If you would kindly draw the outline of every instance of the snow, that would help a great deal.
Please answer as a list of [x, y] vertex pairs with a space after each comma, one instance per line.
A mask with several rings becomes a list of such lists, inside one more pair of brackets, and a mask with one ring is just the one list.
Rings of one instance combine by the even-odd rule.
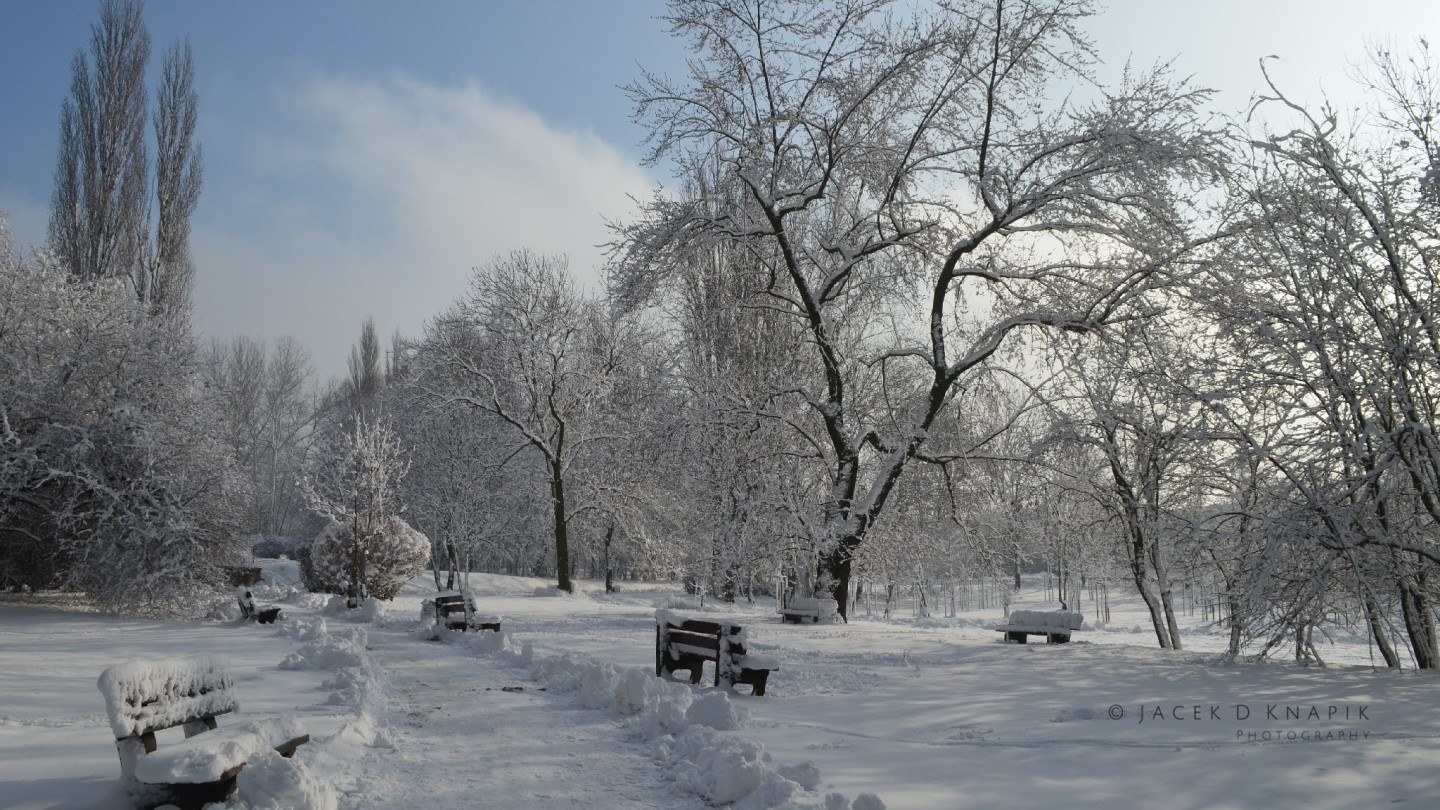
[[288, 808], [307, 808], [311, 810], [338, 810], [338, 801], [334, 791], [300, 762], [280, 756], [272, 751], [262, 752], [251, 759], [239, 776], [237, 792], [253, 810], [284, 810]]
[[[991, 629], [1003, 620], [999, 608], [947, 618], [878, 620], [858, 616], [850, 624], [782, 625], [771, 601], [690, 610], [692, 617], [741, 624], [751, 643], [780, 661], [764, 698], [654, 678], [654, 606], [674, 599], [670, 585], [626, 583], [623, 594], [603, 594], [593, 582], [566, 598], [535, 598], [543, 580], [475, 574], [471, 581], [479, 608], [506, 616], [504, 633], [447, 633], [437, 644], [417, 617], [434, 585], [422, 574], [364, 624], [351, 612], [321, 616], [326, 599], [282, 591], [295, 583], [257, 585], [256, 596], [287, 608], [282, 624], [138, 621], [50, 607], [34, 596], [0, 602], [0, 805], [10, 808], [123, 807], [113, 729], [92, 684], [97, 673], [118, 660], [225, 654], [245, 712], [221, 717], [221, 729], [269, 716], [294, 716], [313, 736], [288, 762], [263, 751], [251, 755], [230, 808], [394, 808], [423, 799], [427, 808], [701, 808], [727, 804], [737, 808], [1178, 807], [1429, 805], [1440, 788], [1440, 706], [1436, 674], [1372, 669], [1364, 636], [1334, 629], [1322, 651], [1331, 668], [1223, 661], [1225, 636], [1182, 614], [1185, 651], [1153, 650], [1142, 603], [1112, 598], [1112, 620], [1067, 645], [1006, 645]], [[1049, 611], [1038, 587], [1027, 581], [1013, 607]], [[1321, 709], [1319, 720], [1285, 720], [1284, 707]], [[1351, 709], [1351, 718], [1323, 716], [1330, 707]]]
[[152, 784], [217, 782], [228, 771], [267, 751], [273, 752], [275, 746], [306, 735], [304, 727], [294, 716], [281, 716], [252, 722], [237, 726], [227, 726], [204, 732], [179, 742], [161, 747], [140, 759], [135, 770], [135, 776], [139, 781]]
[[139, 660], [107, 667], [100, 675], [97, 685], [105, 699], [108, 718], [115, 737], [124, 738], [178, 725], [192, 718], [227, 713], [238, 709], [227, 660], [214, 656], [203, 655], [182, 659], [151, 661]]

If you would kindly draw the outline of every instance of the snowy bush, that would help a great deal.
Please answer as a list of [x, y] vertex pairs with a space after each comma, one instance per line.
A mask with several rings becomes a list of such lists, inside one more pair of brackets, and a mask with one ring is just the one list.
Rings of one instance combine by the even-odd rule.
[[352, 562], [357, 551], [364, 554], [364, 584], [366, 593], [378, 599], [391, 600], [408, 581], [421, 572], [430, 559], [430, 540], [396, 516], [390, 516], [381, 522], [377, 532], [356, 544], [352, 523], [332, 522], [324, 528], [311, 544], [303, 567], [307, 587], [315, 592], [345, 593]]
[[247, 552], [239, 533], [240, 503], [248, 486], [217, 435], [214, 405], [204, 399], [195, 344], [183, 319], [159, 318], [141, 305], [119, 279], [78, 283], [45, 254], [21, 263], [12, 255], [4, 222], [0, 222], [0, 495], [0, 584], [84, 590], [106, 609], [154, 614], [205, 615], [215, 588], [226, 581], [222, 566], [240, 561]]

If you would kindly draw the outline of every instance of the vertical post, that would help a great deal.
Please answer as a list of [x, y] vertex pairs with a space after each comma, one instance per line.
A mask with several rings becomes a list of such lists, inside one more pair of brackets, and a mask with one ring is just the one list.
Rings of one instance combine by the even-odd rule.
[[[117, 740], [116, 744], [121, 765], [121, 774], [124, 781], [133, 781], [135, 768], [139, 761], [147, 752], [147, 748], [139, 737], [132, 737]], [[148, 749], [153, 750], [153, 741]]]
[[733, 658], [734, 647], [738, 646], [743, 649], [745, 637], [743, 629], [735, 625], [721, 622], [718, 637], [715, 687], [732, 688], [735, 682], [736, 668]]

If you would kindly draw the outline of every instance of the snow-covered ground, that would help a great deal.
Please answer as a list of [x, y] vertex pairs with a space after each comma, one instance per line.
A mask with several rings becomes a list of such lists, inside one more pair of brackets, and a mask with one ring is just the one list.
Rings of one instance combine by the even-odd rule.
[[[783, 626], [769, 604], [699, 607], [667, 586], [622, 585], [623, 593], [603, 595], [589, 582], [580, 596], [549, 595], [542, 580], [476, 574], [471, 581], [481, 612], [503, 615], [506, 639], [478, 633], [432, 642], [417, 620], [429, 577], [419, 578], [369, 622], [326, 612], [324, 597], [261, 587], [257, 602], [283, 605], [287, 616], [275, 627], [229, 622], [165, 623], [113, 618], [52, 604], [44, 598], [0, 604], [0, 808], [123, 808], [117, 785], [119, 766], [95, 679], [106, 665], [132, 659], [206, 653], [230, 658], [243, 711], [221, 723], [283, 713], [299, 716], [313, 738], [297, 752], [294, 765], [345, 808], [698, 808], [734, 799], [737, 806], [865, 807], [874, 793], [890, 808], [1009, 807], [1322, 807], [1431, 806], [1440, 789], [1440, 682], [1433, 674], [1371, 669], [1364, 639], [1346, 638], [1321, 647], [1330, 669], [1304, 668], [1284, 663], [1225, 665], [1215, 655], [1225, 641], [1188, 616], [1187, 652], [1159, 652], [1135, 605], [1120, 599], [1106, 628], [1083, 631], [1069, 645], [999, 643], [999, 610], [967, 612], [954, 619], [857, 619], [847, 626]], [[747, 626], [751, 649], [781, 659], [764, 698], [730, 697], [652, 679], [656, 607], [729, 618]], [[256, 806], [283, 806], [301, 794], [280, 776], [257, 768], [244, 789]], [[1015, 607], [1052, 609], [1033, 580], [1021, 592]], [[294, 576], [287, 564], [272, 564], [272, 579]]]

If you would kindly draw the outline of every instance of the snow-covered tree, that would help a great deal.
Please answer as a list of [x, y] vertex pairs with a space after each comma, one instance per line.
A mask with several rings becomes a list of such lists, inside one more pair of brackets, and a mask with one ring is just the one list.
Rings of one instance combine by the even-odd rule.
[[170, 614], [198, 612], [207, 594], [225, 580], [223, 568], [244, 558], [239, 529], [247, 482], [213, 431], [219, 420], [204, 395], [195, 348], [184, 319], [154, 316], [118, 279], [78, 281], [45, 253], [24, 263], [8, 259], [0, 269], [0, 420], [0, 574], [8, 585], [72, 588], [90, 593], [104, 608]]
[[[354, 607], [367, 595], [390, 599], [401, 584], [419, 573], [430, 558], [430, 541], [401, 520], [400, 484], [409, 469], [399, 442], [382, 419], [360, 413], [345, 436], [339, 453], [331, 458], [319, 460], [302, 485], [311, 509], [331, 521], [311, 545], [308, 568], [316, 586], [340, 586]], [[344, 569], [338, 582], [331, 578], [336, 567]]]
[[223, 418], [218, 429], [249, 478], [252, 501], [247, 511], [247, 534], [275, 537], [287, 536], [299, 530], [304, 504], [299, 488], [313, 439], [318, 407], [311, 389], [313, 374], [309, 354], [293, 337], [283, 336], [271, 348], [255, 339], [242, 336], [226, 342], [212, 342], [205, 355], [204, 374], [209, 394]]
[[[393, 599], [408, 582], [422, 570], [431, 558], [431, 544], [429, 539], [397, 516], [389, 515], [366, 529], [370, 535], [360, 543], [356, 539], [357, 521], [328, 523], [310, 544], [305, 561], [308, 586], [314, 591], [348, 593], [352, 582], [364, 583], [358, 593], [384, 600]], [[364, 571], [357, 577], [357, 556]]]
[[519, 250], [475, 270], [468, 291], [453, 308], [431, 323], [420, 348], [411, 360], [416, 383], [435, 408], [468, 410], [498, 420], [508, 428], [507, 455], [523, 456], [542, 467], [547, 488], [556, 578], [560, 589], [571, 590], [570, 522], [573, 512], [576, 458], [589, 444], [604, 439], [603, 428], [588, 417], [610, 387], [613, 367], [617, 358], [596, 328], [596, 304], [577, 292], [565, 259]]
[[1253, 134], [1241, 177], [1252, 227], [1198, 293], [1240, 349], [1224, 370], [1230, 385], [1208, 401], [1271, 479], [1267, 560], [1283, 551], [1285, 564], [1313, 573], [1286, 590], [1284, 635], [1302, 635], [1337, 591], [1357, 594], [1383, 647], [1386, 603], [1394, 605], [1415, 662], [1421, 669], [1440, 666], [1434, 618], [1440, 551], [1434, 530], [1440, 525], [1440, 396], [1440, 290], [1434, 270], [1440, 244], [1433, 185], [1440, 103], [1440, 67], [1424, 47], [1409, 63], [1384, 50], [1375, 53], [1368, 75], [1376, 114], [1347, 119], [1334, 109], [1307, 110], [1272, 84]]
[[674, 0], [666, 19], [696, 52], [685, 81], [648, 73], [631, 90], [639, 119], [649, 128], [654, 160], [670, 161], [687, 177], [698, 162], [715, 163], [742, 191], [654, 199], [640, 220], [623, 230], [618, 272], [638, 296], [683, 265], [681, 260], [713, 245], [732, 245], [765, 270], [767, 305], [805, 329], [813, 372], [780, 392], [796, 404], [796, 425], [822, 458], [827, 486], [804, 529], [821, 554], [820, 581], [845, 611], [852, 561], [911, 461], [933, 456], [926, 437], [958, 387], [1016, 332], [1038, 327], [1090, 332], [1125, 314], [1139, 293], [1164, 281], [1167, 270], [1196, 247], [1180, 189], [1205, 178], [1214, 138], [1196, 124], [1205, 94], [1157, 69], [1080, 100], [1069, 95], [1075, 82], [1089, 83], [1092, 52], [1080, 28], [1092, 8], [1085, 2], [936, 2], [900, 5], [881, 1], [826, 4], [772, 0]]

